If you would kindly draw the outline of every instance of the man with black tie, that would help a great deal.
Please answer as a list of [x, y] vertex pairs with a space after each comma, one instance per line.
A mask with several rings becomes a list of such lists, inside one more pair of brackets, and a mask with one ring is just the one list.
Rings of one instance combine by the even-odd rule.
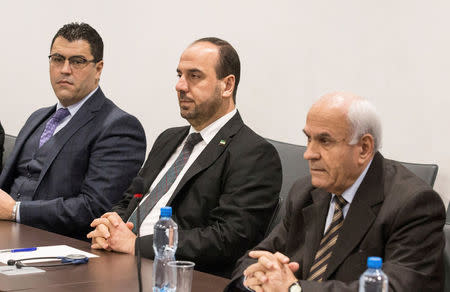
[[71, 23], [63, 26], [55, 35], [51, 44], [49, 60], [51, 84], [58, 100], [56, 106], [39, 109], [30, 116], [18, 135], [14, 149], [0, 177], [0, 219], [14, 221], [77, 238], [84, 239], [90, 228], [89, 223], [109, 209], [120, 200], [122, 194], [138, 171], [144, 159], [146, 146], [144, 130], [137, 119], [121, 110], [110, 100], [106, 98], [99, 86], [99, 81], [103, 66], [103, 42], [99, 34], [88, 24]]
[[240, 76], [240, 64], [238, 55], [230, 43], [216, 38], [206, 38], [195, 41], [183, 52], [177, 70], [179, 79], [176, 85], [181, 116], [189, 122], [190, 126], [171, 128], [163, 132], [156, 140], [144, 166], [126, 193], [123, 200], [112, 209], [117, 212], [107, 213], [92, 223], [96, 229], [87, 236], [92, 239], [92, 247], [135, 254], [136, 235], [131, 231], [136, 223], [136, 200], [132, 194], [139, 193], [147, 194], [141, 201], [142, 223], [140, 228], [142, 252], [143, 256], [153, 258], [153, 227], [159, 217], [160, 207], [168, 205], [173, 207], [173, 219], [178, 223], [179, 240], [176, 258], [194, 261], [197, 269], [228, 277], [237, 259], [249, 248], [262, 239], [278, 199], [281, 183], [281, 164], [277, 153], [273, 146], [245, 125], [235, 107], [236, 92]]
[[381, 142], [381, 123], [373, 106], [365, 99], [346, 93], [332, 93], [325, 96], [313, 105], [308, 113], [304, 130], [308, 143], [304, 158], [309, 161], [311, 176], [297, 181], [292, 188], [285, 203], [286, 215], [270, 234], [248, 254], [240, 259], [227, 291], [245, 291], [249, 288], [257, 292], [266, 291], [294, 292], [307, 291], [358, 291], [358, 279], [366, 268], [367, 256], [383, 257], [383, 270], [389, 278], [390, 291], [443, 291], [443, 257], [444, 239], [442, 230], [445, 218], [445, 208], [439, 195], [428, 185], [397, 162], [386, 159], [378, 152]]

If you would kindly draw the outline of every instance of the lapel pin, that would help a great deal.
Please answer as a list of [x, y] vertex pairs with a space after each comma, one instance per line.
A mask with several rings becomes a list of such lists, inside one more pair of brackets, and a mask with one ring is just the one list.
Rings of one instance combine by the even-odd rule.
[[223, 145], [222, 146], [226, 144], [226, 141], [224, 140], [220, 140], [219, 145]]

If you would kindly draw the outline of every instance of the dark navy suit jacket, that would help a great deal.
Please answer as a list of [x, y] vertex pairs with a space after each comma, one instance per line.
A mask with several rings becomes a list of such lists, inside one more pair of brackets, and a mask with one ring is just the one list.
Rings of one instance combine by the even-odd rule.
[[[55, 146], [42, 169], [32, 200], [21, 201], [20, 210], [20, 223], [85, 240], [90, 229], [89, 225], [93, 219], [98, 218], [120, 200], [122, 195], [141, 166], [145, 157], [146, 143], [145, 134], [142, 126], [136, 118], [118, 108], [111, 100], [107, 99], [99, 88], [85, 103], [72, 118], [66, 126], [53, 136]], [[55, 112], [56, 106], [38, 109], [31, 115], [18, 135], [14, 149], [3, 170], [0, 177], [0, 188], [9, 193], [16, 176], [17, 162], [25, 142], [36, 129], [51, 115]], [[12, 197], [17, 200], [17, 196]]]

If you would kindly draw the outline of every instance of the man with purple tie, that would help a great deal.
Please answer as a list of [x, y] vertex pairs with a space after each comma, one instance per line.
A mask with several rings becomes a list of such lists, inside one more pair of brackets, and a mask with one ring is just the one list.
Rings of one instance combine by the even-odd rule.
[[56, 106], [39, 109], [30, 116], [18, 135], [14, 149], [0, 176], [0, 219], [14, 221], [77, 238], [84, 238], [89, 229], [89, 223], [109, 209], [120, 200], [122, 194], [138, 171], [144, 159], [146, 144], [144, 130], [136, 118], [121, 110], [111, 100], [107, 99], [98, 85], [103, 66], [103, 41], [95, 29], [84, 23], [71, 23], [64, 26], [57, 32], [52, 41], [49, 58], [51, 84], [58, 99]]

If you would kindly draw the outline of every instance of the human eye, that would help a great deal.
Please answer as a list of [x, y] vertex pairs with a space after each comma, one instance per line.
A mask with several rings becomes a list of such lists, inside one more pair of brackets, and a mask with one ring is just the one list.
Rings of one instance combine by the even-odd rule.
[[82, 57], [75, 56], [70, 58], [69, 59], [69, 63], [73, 65], [82, 65], [86, 63], [87, 61], [86, 59]]
[[60, 64], [64, 63], [65, 59], [66, 58], [60, 55], [52, 55], [50, 58], [51, 62], [56, 64]]
[[332, 138], [328, 137], [320, 137], [318, 140], [321, 145], [325, 147], [328, 146], [332, 145], [334, 141]]
[[326, 145], [327, 143], [328, 145], [330, 141], [328, 140], [330, 139], [324, 138], [323, 137], [319, 139], [319, 141], [320, 143]]

